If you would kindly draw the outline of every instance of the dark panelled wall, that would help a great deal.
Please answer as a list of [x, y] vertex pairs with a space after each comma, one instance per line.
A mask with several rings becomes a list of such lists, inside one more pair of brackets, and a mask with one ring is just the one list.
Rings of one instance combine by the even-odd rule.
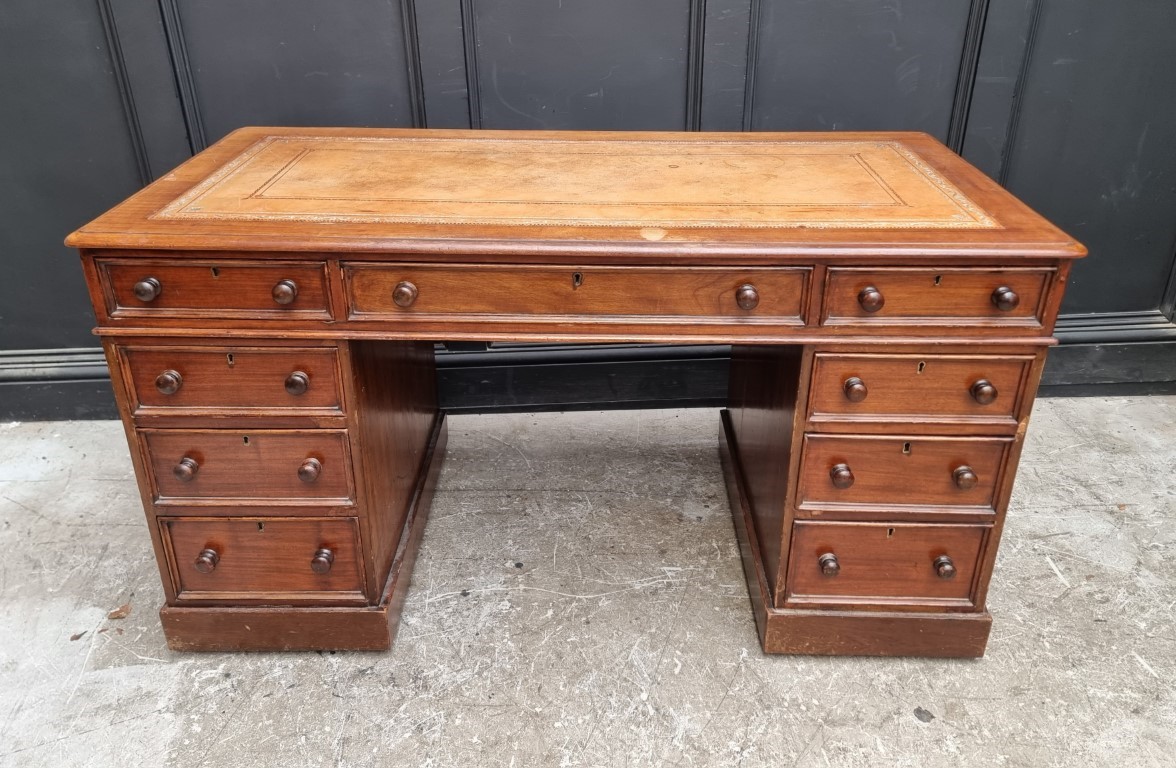
[[[0, 419], [111, 415], [111, 400], [76, 257], [60, 244], [64, 234], [236, 127], [251, 124], [666, 130], [923, 130], [935, 135], [1081, 240], [1092, 254], [1075, 269], [1045, 381], [1078, 393], [1098, 384], [1148, 389], [1176, 379], [1176, 45], [1176, 4], [1149, 0], [821, 0], [166, 0], [4, 0], [0, 10]], [[558, 348], [505, 345], [488, 351], [467, 348], [442, 355], [443, 399], [456, 409], [585, 407], [594, 403], [635, 404], [719, 403], [725, 395], [725, 348]]]

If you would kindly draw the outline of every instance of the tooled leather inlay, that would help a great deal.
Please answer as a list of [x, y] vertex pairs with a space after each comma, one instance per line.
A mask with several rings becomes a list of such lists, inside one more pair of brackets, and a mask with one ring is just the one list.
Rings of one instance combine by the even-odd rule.
[[698, 140], [574, 140], [551, 138], [335, 137], [283, 135], [260, 140], [150, 218], [159, 219], [398, 223], [414, 224], [700, 228], [765, 228], [970, 229], [999, 228], [999, 224], [909, 149], [896, 141]]

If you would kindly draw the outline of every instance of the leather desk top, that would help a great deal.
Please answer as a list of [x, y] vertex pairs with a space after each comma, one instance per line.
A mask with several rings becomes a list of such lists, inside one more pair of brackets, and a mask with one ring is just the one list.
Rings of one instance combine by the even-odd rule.
[[790, 256], [936, 256], [947, 254], [1065, 258], [1083, 256], [1083, 248], [928, 135], [915, 133], [788, 134], [784, 133], [631, 133], [361, 129], [247, 128], [237, 131], [70, 236], [66, 244], [81, 248], [354, 252], [425, 255], [509, 255], [519, 262], [534, 257], [548, 263], [622, 252], [677, 263], [752, 263]]

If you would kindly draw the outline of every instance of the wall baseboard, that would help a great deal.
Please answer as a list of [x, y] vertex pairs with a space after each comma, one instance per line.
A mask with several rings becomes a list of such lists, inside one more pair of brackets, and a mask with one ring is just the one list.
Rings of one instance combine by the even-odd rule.
[[0, 421], [84, 419], [89, 420], [118, 418], [104, 355], [100, 348], [76, 348], [68, 349], [0, 351]]

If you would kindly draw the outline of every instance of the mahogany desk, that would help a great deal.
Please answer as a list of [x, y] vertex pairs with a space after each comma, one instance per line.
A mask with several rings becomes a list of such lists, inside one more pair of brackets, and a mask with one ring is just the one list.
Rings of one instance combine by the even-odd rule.
[[235, 132], [68, 238], [80, 250], [167, 597], [160, 618], [172, 649], [387, 649], [392, 640], [444, 450], [445, 418], [436, 405], [434, 340], [715, 343], [733, 345], [729, 409], [722, 414], [719, 444], [761, 643], [768, 653], [982, 656], [992, 621], [984, 603], [1025, 429], [1071, 262], [1085, 250], [929, 136], [922, 134], [590, 133], [253, 128]]

